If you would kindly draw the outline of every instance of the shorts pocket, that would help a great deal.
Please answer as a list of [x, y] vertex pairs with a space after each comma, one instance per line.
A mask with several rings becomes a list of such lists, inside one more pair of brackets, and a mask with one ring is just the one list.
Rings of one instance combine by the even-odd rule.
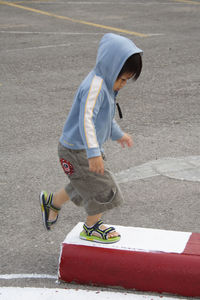
[[117, 188], [115, 187], [112, 188], [108, 191], [104, 191], [100, 193], [95, 197], [94, 196], [94, 201], [98, 203], [99, 204], [105, 204], [112, 203], [112, 201], [113, 201], [115, 197], [117, 192]]

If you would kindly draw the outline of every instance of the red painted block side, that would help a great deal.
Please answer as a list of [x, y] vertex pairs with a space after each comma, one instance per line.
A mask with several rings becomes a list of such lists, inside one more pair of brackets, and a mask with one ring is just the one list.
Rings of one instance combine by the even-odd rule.
[[[200, 296], [200, 256], [198, 255], [162, 253], [128, 251], [86, 246], [80, 245], [63, 244], [60, 264], [59, 269], [60, 275], [60, 279], [67, 282], [74, 282], [82, 284], [91, 284], [103, 286], [119, 286], [128, 289], [135, 289], [139, 291], [143, 291], [175, 294], [190, 297], [196, 297]], [[200, 247], [198, 252], [200, 255]]]
[[192, 234], [185, 248], [184, 253], [184, 254], [195, 255], [199, 255], [200, 257], [200, 234], [198, 233], [192, 233]]

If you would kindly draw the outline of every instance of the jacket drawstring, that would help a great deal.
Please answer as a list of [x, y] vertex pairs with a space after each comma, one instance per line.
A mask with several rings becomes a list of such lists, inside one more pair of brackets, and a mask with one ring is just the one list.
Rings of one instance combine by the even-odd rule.
[[123, 117], [121, 109], [119, 103], [116, 103], [116, 104], [118, 111], [120, 119], [124, 118]]

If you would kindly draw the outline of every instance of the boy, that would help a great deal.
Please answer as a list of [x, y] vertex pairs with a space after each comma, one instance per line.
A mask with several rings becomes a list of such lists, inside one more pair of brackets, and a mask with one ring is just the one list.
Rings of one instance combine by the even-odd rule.
[[115, 109], [115, 99], [119, 90], [124, 87], [129, 79], [137, 80], [140, 75], [142, 67], [142, 50], [136, 47], [134, 43], [127, 38], [111, 33], [104, 35], [100, 42], [96, 61], [96, 65], [81, 84], [76, 94], [72, 107], [65, 124], [59, 141], [58, 152], [61, 165], [70, 182], [66, 187], [53, 195], [52, 193], [41, 192], [40, 199], [44, 224], [47, 230], [57, 221], [59, 211], [62, 205], [70, 199], [78, 206], [84, 206], [88, 216], [80, 234], [80, 238], [91, 241], [103, 243], [113, 243], [119, 241], [121, 235], [115, 231], [115, 228], [105, 226], [101, 220], [102, 214], [105, 211], [121, 204], [123, 200], [121, 192], [112, 174], [106, 166], [105, 158], [102, 146], [106, 140], [111, 139], [120, 143], [122, 147], [126, 146], [131, 147], [133, 143], [132, 138], [127, 134], [122, 131], [114, 119]]

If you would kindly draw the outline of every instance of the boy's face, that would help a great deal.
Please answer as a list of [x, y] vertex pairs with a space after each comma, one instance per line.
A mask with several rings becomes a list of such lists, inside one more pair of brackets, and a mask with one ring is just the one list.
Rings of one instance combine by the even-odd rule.
[[118, 78], [115, 82], [113, 86], [113, 90], [116, 91], [118, 91], [124, 87], [129, 79], [133, 77], [134, 74], [126, 73], [125, 73], [121, 75], [122, 76]]

